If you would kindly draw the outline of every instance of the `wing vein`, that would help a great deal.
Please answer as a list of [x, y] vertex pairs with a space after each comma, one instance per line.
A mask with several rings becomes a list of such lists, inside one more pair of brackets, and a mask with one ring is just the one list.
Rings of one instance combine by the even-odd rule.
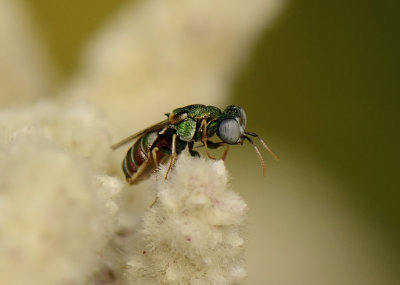
[[165, 120], [160, 122], [145, 129], [130, 136], [129, 136], [122, 140], [110, 146], [111, 149], [114, 150], [128, 143], [145, 134], [150, 132], [159, 131], [170, 124], [170, 123], [169, 119], [165, 119]]

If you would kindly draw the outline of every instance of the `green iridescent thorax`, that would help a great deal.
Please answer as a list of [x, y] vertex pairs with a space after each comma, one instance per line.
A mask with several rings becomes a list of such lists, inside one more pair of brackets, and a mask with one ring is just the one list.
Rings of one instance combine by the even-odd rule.
[[212, 106], [208, 106], [199, 104], [195, 104], [179, 108], [173, 110], [172, 113], [176, 115], [184, 113], [187, 113], [188, 117], [198, 122], [200, 122], [204, 119], [206, 119], [208, 123], [209, 122], [218, 118], [222, 112], [218, 107]]
[[174, 109], [171, 114], [177, 115], [185, 113], [187, 114], [187, 118], [175, 126], [179, 139], [185, 141], [198, 140], [200, 139], [199, 134], [195, 137], [194, 137], [198, 127], [200, 123], [204, 120], [208, 123], [208, 127], [207, 136], [210, 137], [215, 133], [216, 129], [215, 123], [222, 113], [222, 112], [218, 107], [197, 104], [191, 105], [180, 108]]

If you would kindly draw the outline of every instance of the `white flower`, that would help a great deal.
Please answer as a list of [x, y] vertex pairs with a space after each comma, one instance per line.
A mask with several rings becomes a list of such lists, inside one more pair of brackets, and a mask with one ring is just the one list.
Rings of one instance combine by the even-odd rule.
[[243, 265], [243, 239], [241, 235], [242, 224], [247, 207], [238, 195], [227, 188], [228, 177], [223, 162], [189, 157], [182, 154], [177, 161], [175, 167], [166, 180], [164, 178], [166, 166], [162, 167], [157, 176], [157, 202], [144, 214], [140, 240], [129, 263], [131, 267], [128, 271], [127, 278], [134, 284], [141, 284], [146, 281], [150, 284], [234, 284], [242, 282], [246, 275]]
[[31, 128], [14, 136], [9, 146], [0, 150], [0, 230], [1, 234], [0, 251], [0, 276], [1, 284], [80, 284], [84, 283], [89, 273], [95, 270], [99, 259], [98, 254], [105, 245], [113, 232], [113, 218], [116, 212], [116, 205], [112, 203], [112, 198], [122, 188], [122, 183], [118, 179], [94, 173], [85, 159], [69, 152], [45, 137], [42, 132]]
[[[160, 172], [157, 187], [158, 202], [147, 211], [140, 223], [144, 209], [148, 209], [151, 183], [147, 182], [129, 188], [118, 178], [123, 152], [110, 152], [109, 145], [124, 135], [128, 135], [162, 119], [164, 113], [186, 104], [199, 103], [218, 105], [225, 103], [230, 83], [248, 48], [266, 23], [273, 19], [284, 0], [225, 0], [217, 3], [213, 1], [131, 1], [94, 38], [87, 49], [82, 66], [72, 81], [53, 94], [54, 76], [32, 21], [28, 20], [28, 10], [20, 0], [0, 0], [0, 107], [8, 107], [0, 112], [0, 284], [42, 284], [60, 285], [121, 283], [139, 275], [151, 277], [150, 284], [156, 282], [176, 284], [225, 284], [240, 283], [246, 275], [242, 262], [243, 239], [240, 232], [246, 205], [236, 194], [227, 189], [227, 174], [222, 162], [180, 157], [167, 180], [163, 179], [164, 165]], [[120, 279], [128, 260], [131, 267], [126, 272], [127, 280]], [[135, 255], [130, 252], [133, 245], [143, 247]]]

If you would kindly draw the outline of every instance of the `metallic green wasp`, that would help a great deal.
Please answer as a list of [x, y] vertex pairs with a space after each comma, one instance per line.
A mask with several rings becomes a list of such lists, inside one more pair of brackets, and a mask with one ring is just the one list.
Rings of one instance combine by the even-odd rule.
[[[210, 155], [208, 148], [215, 149], [225, 145], [225, 149], [222, 156], [222, 160], [225, 159], [230, 145], [243, 144], [244, 140], [248, 140], [253, 146], [258, 156], [262, 167], [263, 173], [265, 176], [265, 163], [258, 148], [250, 137], [256, 137], [267, 151], [276, 159], [277, 157], [257, 134], [245, 131], [246, 123], [246, 115], [244, 110], [240, 107], [236, 105], [229, 105], [223, 111], [216, 107], [197, 104], [175, 109], [170, 113], [165, 114], [167, 119], [130, 136], [119, 142], [111, 146], [113, 150], [134, 140], [137, 140], [128, 151], [123, 161], [122, 166], [123, 171], [129, 184], [134, 184], [145, 178], [153, 171], [157, 168], [159, 164], [171, 157], [168, 169], [165, 176], [165, 179], [174, 164], [178, 154], [188, 147], [189, 153], [193, 156], [199, 156], [198, 152], [193, 150], [195, 142], [200, 142], [204, 145], [206, 154], [210, 159], [216, 159]], [[216, 134], [221, 140], [220, 142], [213, 142], [208, 139]]]

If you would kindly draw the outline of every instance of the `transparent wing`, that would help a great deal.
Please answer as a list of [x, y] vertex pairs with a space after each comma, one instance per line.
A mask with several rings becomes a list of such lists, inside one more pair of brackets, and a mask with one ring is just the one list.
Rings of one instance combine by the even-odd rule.
[[170, 123], [169, 119], [166, 119], [162, 121], [147, 128], [128, 137], [110, 146], [111, 149], [114, 150], [130, 142], [143, 135], [147, 133], [156, 131], [160, 131], [164, 128], [170, 125]]

